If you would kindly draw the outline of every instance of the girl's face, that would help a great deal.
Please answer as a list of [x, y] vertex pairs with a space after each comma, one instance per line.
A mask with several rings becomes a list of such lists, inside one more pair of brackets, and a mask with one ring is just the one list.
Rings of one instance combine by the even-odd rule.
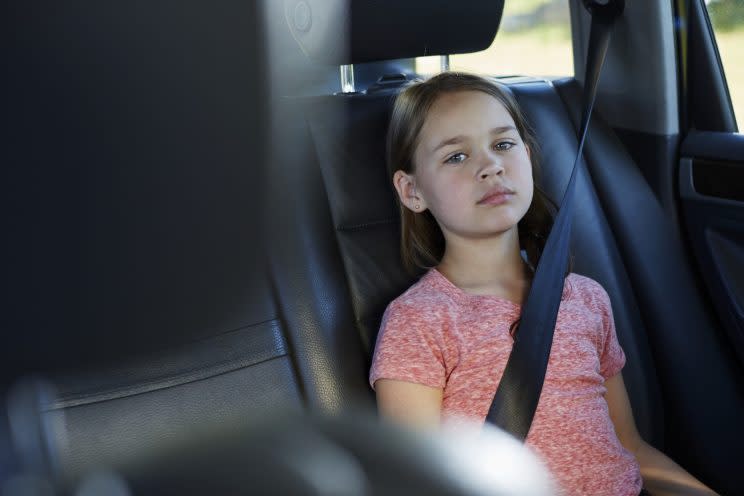
[[486, 238], [516, 229], [518, 221], [525, 215], [532, 201], [533, 183], [530, 151], [522, 140], [511, 116], [503, 105], [493, 96], [477, 91], [464, 91], [443, 94], [435, 102], [425, 120], [414, 155], [414, 174], [397, 171], [394, 182], [402, 203], [415, 212], [431, 211], [443, 232], [447, 241], [453, 236], [464, 238]]

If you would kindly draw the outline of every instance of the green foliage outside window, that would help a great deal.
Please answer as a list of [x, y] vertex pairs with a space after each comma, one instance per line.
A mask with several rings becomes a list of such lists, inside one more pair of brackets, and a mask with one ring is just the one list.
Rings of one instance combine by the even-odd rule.
[[708, 12], [712, 23], [716, 31], [731, 31], [739, 29], [744, 29], [744, 1], [740, 0], [712, 0], [707, 3]]

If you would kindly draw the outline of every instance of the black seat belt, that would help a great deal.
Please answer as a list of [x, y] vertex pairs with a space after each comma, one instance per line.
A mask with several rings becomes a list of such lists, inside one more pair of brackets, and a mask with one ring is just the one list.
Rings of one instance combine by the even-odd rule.
[[535, 271], [534, 277], [523, 307], [512, 350], [486, 419], [522, 440], [526, 439], [536, 410], [544, 381], [568, 264], [569, 244], [574, 207], [575, 178], [583, 147], [596, 94], [596, 88], [608, 46], [614, 21], [624, 10], [624, 0], [583, 0], [592, 17], [584, 84], [583, 113], [579, 131], [579, 145], [568, 185], [541, 257]]

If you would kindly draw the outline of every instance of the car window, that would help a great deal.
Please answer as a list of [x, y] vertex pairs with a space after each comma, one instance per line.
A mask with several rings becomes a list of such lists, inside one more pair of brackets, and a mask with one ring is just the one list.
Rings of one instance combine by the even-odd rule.
[[706, 5], [715, 36], [720, 56], [728, 86], [736, 119], [740, 124], [744, 118], [744, 64], [740, 63], [744, 60], [744, 0], [705, 0]]
[[[476, 53], [450, 56], [450, 69], [493, 75], [564, 76], [574, 75], [572, 52], [569, 5], [567, 0], [521, 0], [517, 2], [506, 2], [498, 33], [493, 43], [488, 49]], [[421, 57], [416, 59], [416, 71], [421, 74], [433, 74], [440, 72], [440, 57]]]

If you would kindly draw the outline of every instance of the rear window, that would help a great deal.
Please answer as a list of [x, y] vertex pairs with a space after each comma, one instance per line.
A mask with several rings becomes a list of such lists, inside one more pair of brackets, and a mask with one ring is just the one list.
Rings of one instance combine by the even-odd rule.
[[717, 43], [720, 56], [728, 86], [736, 119], [739, 124], [739, 130], [742, 132], [744, 115], [744, 0], [706, 0], [706, 5]]
[[[569, 7], [568, 0], [521, 0], [506, 2], [499, 30], [492, 45], [486, 50], [471, 54], [450, 56], [450, 69], [491, 75], [574, 76]], [[421, 57], [416, 59], [416, 71], [421, 74], [434, 74], [440, 72], [440, 57]]]

